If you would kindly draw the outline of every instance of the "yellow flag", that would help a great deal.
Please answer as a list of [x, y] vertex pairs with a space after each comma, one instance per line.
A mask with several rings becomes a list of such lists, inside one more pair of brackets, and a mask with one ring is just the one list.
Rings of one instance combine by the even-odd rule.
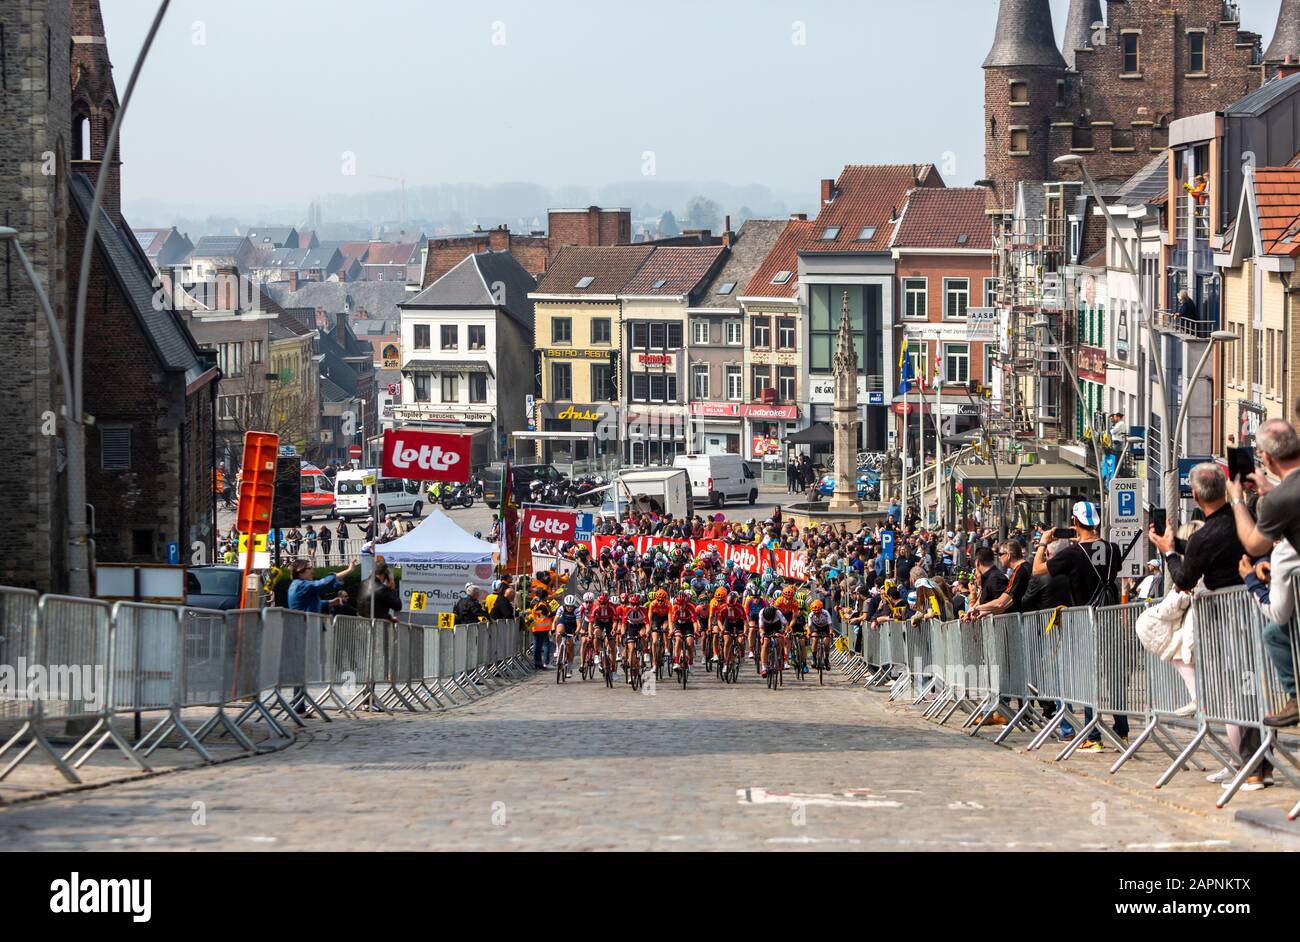
[[424, 611], [427, 606], [427, 594], [422, 592], [412, 592], [410, 598], [410, 611], [415, 612]]
[[448, 612], [440, 612], [438, 615], [438, 627], [441, 629], [454, 629], [454, 613]]

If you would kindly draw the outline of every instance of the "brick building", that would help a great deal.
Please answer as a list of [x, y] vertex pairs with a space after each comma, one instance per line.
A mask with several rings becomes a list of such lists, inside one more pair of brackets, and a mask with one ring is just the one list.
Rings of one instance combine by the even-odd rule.
[[605, 208], [591, 206], [584, 209], [553, 209], [548, 211], [548, 225], [549, 255], [552, 259], [564, 246], [618, 245], [631, 243], [631, 211], [627, 208]]
[[984, 63], [986, 176], [993, 181], [998, 209], [1013, 206], [1016, 182], [1059, 179], [1054, 157], [1072, 153], [1081, 155], [1098, 183], [1119, 183], [1130, 178], [1168, 144], [1169, 123], [1185, 116], [1219, 110], [1260, 85], [1269, 69], [1268, 58], [1299, 52], [1300, 40], [1300, 3], [1283, 4], [1274, 43], [1263, 53], [1260, 35], [1241, 29], [1235, 5], [1216, 0], [1112, 0], [1103, 24], [1098, 0], [1072, 0], [1067, 23], [1065, 57], [1055, 44], [1049, 0], [1001, 0], [993, 46]]

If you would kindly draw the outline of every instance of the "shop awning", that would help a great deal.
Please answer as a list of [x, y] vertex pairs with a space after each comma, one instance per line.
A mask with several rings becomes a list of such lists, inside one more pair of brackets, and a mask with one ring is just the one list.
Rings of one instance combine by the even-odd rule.
[[493, 374], [490, 366], [486, 361], [478, 360], [411, 360], [402, 366], [400, 372], [406, 373], [415, 372], [439, 372], [480, 373]]
[[953, 480], [984, 489], [1009, 488], [1014, 479], [1017, 489], [1032, 487], [1055, 488], [1097, 489], [1098, 480], [1095, 474], [1072, 465], [1057, 463], [1043, 463], [1019, 466], [999, 463], [995, 474], [993, 465], [960, 465], [953, 470]]
[[595, 431], [587, 432], [559, 431], [516, 431], [510, 433], [514, 438], [524, 440], [595, 440], [599, 434]]
[[826, 422], [815, 422], [806, 428], [792, 434], [785, 436], [785, 443], [790, 444], [808, 444], [812, 445], [827, 444], [832, 444], [834, 440], [834, 432]]

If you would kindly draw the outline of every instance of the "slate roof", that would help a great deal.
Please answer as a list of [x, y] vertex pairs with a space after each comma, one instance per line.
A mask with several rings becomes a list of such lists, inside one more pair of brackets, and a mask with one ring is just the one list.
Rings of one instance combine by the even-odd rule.
[[986, 189], [981, 187], [955, 188], [922, 188], [914, 189], [909, 197], [893, 240], [894, 248], [955, 249], [978, 249], [991, 251], [993, 247], [991, 223], [986, 212]]
[[[891, 214], [902, 211], [910, 190], [925, 186], [944, 186], [943, 182], [933, 164], [915, 165], [850, 165], [845, 167], [835, 185], [832, 201], [822, 204], [815, 225], [800, 248], [800, 254], [882, 253], [889, 249], [894, 227], [890, 220]], [[823, 236], [831, 229], [839, 229], [829, 240]]]
[[319, 269], [327, 273], [335, 272], [341, 263], [341, 256], [338, 250], [332, 247], [319, 246], [315, 249], [305, 250], [305, 254], [299, 265], [299, 270], [306, 270]]
[[1300, 0], [1283, 0], [1280, 8], [1277, 22], [1272, 39], [1262, 58], [1267, 62], [1281, 62], [1289, 55], [1300, 59]]
[[256, 246], [268, 245], [278, 248], [298, 248], [298, 233], [294, 227], [257, 227], [248, 233], [249, 240]]
[[203, 236], [196, 242], [191, 257], [207, 258], [238, 257], [251, 249], [251, 242], [244, 236]]
[[[792, 219], [787, 221], [781, 233], [741, 293], [746, 297], [784, 298], [797, 296], [799, 287], [798, 270], [798, 247], [806, 240], [814, 225], [814, 221], [803, 219]], [[792, 273], [787, 281], [779, 285], [773, 283], [773, 278], [785, 271]]]
[[308, 254], [308, 250], [295, 248], [279, 248], [274, 250], [268, 258], [262, 262], [258, 267], [271, 269], [298, 270], [303, 267], [303, 262]]
[[355, 282], [341, 283], [336, 281], [316, 282], [299, 282], [299, 291], [289, 292], [287, 282], [266, 284], [267, 292], [283, 307], [291, 309], [306, 308], [313, 312], [318, 308], [333, 316], [348, 310], [355, 312], [365, 310], [372, 319], [400, 320], [399, 304], [410, 299], [411, 295], [400, 282]]
[[1076, 51], [1093, 48], [1092, 40], [1093, 32], [1092, 24], [1099, 21], [1104, 22], [1100, 0], [1071, 0], [1067, 15], [1067, 21], [1063, 46], [1064, 59], [1070, 69], [1076, 69]]
[[356, 398], [355, 392], [349, 393], [327, 375], [321, 374], [319, 378], [318, 388], [323, 400], [331, 402], [345, 402]]
[[1300, 86], [1300, 73], [1271, 81], [1230, 104], [1224, 108], [1224, 114], [1257, 117], [1269, 111], [1277, 102], [1295, 92]]
[[[535, 292], [542, 295], [611, 295], [621, 293], [654, 250], [654, 246], [566, 246], [554, 257]], [[592, 277], [592, 281], [586, 288], [577, 288], [576, 284], [584, 277]]]
[[511, 318], [531, 330], [534, 322], [534, 304], [528, 295], [538, 287], [532, 277], [508, 251], [477, 253], [469, 256], [428, 287], [400, 305], [403, 309], [410, 308], [438, 309], [447, 308], [494, 308], [500, 305], [490, 286], [501, 284], [505, 289], [503, 309]]
[[[749, 219], [743, 223], [730, 249], [729, 256], [713, 277], [703, 287], [695, 306], [701, 308], [738, 308], [737, 298], [742, 295], [745, 288], [766, 258], [786, 227], [788, 220], [780, 219]], [[735, 285], [727, 294], [719, 294], [719, 290], [729, 283]]]
[[1049, 0], [1000, 0], [994, 42], [982, 68], [1009, 66], [1041, 66], [1065, 68], [1065, 61], [1056, 45]]
[[1136, 206], [1151, 203], [1156, 197], [1166, 195], [1168, 190], [1168, 153], [1162, 153], [1154, 158], [1115, 190], [1114, 197], [1119, 206]]
[[623, 289], [625, 294], [675, 296], [682, 295], [691, 296], [696, 292], [726, 253], [726, 247], [720, 245], [692, 247], [672, 246], [656, 246], [651, 255]]
[[[119, 283], [139, 322], [143, 333], [158, 355], [160, 362], [166, 369], [184, 371], [186, 384], [191, 383], [209, 369], [209, 363], [202, 354], [180, 315], [168, 306], [160, 309], [154, 304], [153, 270], [135, 238], [124, 222], [119, 230], [101, 207], [95, 235], [97, 244], [107, 258], [112, 274]], [[69, 189], [73, 202], [82, 219], [87, 221], [93, 204], [94, 186], [85, 174], [75, 172], [70, 176]]]

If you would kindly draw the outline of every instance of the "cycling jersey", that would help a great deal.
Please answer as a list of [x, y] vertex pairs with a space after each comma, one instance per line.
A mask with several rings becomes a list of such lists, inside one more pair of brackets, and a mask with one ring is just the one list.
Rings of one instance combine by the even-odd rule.
[[696, 608], [692, 603], [688, 602], [684, 604], [674, 604], [672, 608], [671, 620], [673, 624], [674, 630], [686, 633], [693, 633], [697, 616]]
[[592, 608], [590, 615], [591, 622], [601, 627], [606, 628], [611, 627], [617, 616], [617, 613], [613, 605], [606, 603], [602, 604], [596, 603]]
[[663, 626], [668, 620], [671, 610], [670, 604], [666, 601], [656, 601], [649, 604], [648, 610], [652, 626], [657, 629]]
[[745, 604], [748, 620], [753, 621], [757, 621], [762, 610], [765, 606], [765, 602], [762, 598], [755, 596], [751, 596]]
[[646, 611], [643, 607], [637, 606], [628, 608], [624, 616], [624, 624], [633, 631], [638, 631], [646, 625]]
[[812, 613], [809, 619], [809, 623], [813, 631], [819, 634], [823, 634], [829, 632], [833, 626], [833, 621], [829, 612], [823, 610], [821, 611]]
[[745, 623], [745, 609], [740, 605], [724, 604], [717, 612], [717, 618], [723, 627], [724, 631], [735, 632], [742, 630]]
[[579, 622], [578, 613], [576, 610], [571, 611], [563, 608], [555, 615], [554, 624], [557, 629], [561, 629], [566, 634], [577, 632]]

